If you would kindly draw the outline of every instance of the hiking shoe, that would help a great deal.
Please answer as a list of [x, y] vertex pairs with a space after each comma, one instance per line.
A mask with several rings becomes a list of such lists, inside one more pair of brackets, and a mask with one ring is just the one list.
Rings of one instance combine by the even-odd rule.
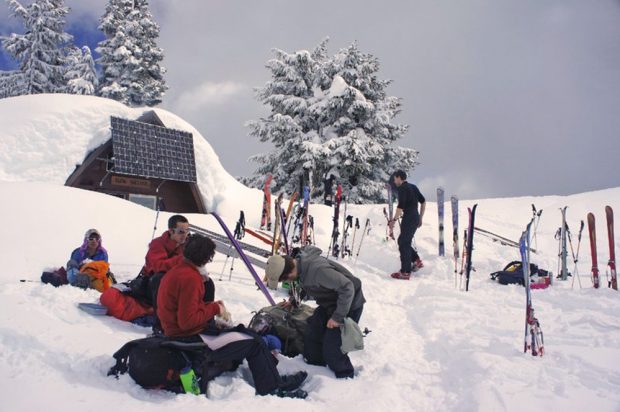
[[423, 268], [424, 266], [423, 262], [419, 259], [417, 259], [412, 265], [412, 272], [415, 272]]
[[308, 395], [309, 394], [305, 391], [301, 389], [289, 390], [285, 390], [281, 388], [278, 388], [269, 394], [275, 395], [281, 398], [282, 398], [305, 399]]
[[410, 273], [404, 272], [394, 272], [396, 273], [392, 273], [390, 276], [395, 279], [408, 280], [410, 279]]
[[296, 373], [291, 375], [285, 375], [281, 376], [281, 382], [279, 385], [279, 389], [286, 391], [293, 391], [301, 386], [307, 377], [308, 375], [306, 371], [300, 371]]

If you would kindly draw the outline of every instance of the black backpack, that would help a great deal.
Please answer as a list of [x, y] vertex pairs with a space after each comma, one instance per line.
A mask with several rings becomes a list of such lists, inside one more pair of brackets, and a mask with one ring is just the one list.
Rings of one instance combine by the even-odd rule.
[[304, 335], [307, 328], [307, 319], [314, 313], [314, 308], [301, 303], [298, 307], [284, 308], [282, 306], [276, 305], [262, 308], [254, 315], [247, 328], [261, 335], [270, 334], [276, 335], [282, 341], [282, 354], [286, 356], [293, 357], [303, 352], [304, 346]]
[[159, 336], [146, 337], [128, 342], [113, 355], [117, 363], [109, 370], [108, 375], [118, 376], [127, 372], [137, 384], [147, 389], [163, 389], [177, 393], [185, 393], [179, 376], [182, 369], [189, 366], [193, 369], [197, 377], [201, 393], [206, 393], [208, 382], [226, 371], [236, 370], [240, 363], [236, 361], [224, 362], [214, 362], [209, 360], [210, 349], [200, 340], [189, 339], [185, 341]]
[[[514, 284], [519, 284], [523, 286], [525, 285], [522, 263], [521, 261], [512, 261], [506, 265], [502, 271], [495, 272], [490, 274], [491, 279], [503, 285]], [[540, 277], [551, 275], [548, 271], [539, 268], [536, 264], [530, 263], [530, 277], [536, 275]]]

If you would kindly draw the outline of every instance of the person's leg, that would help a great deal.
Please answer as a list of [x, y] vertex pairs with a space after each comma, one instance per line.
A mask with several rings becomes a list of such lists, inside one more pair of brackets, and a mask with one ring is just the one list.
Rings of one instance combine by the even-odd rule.
[[323, 366], [326, 365], [323, 355], [323, 339], [325, 332], [328, 318], [324, 309], [320, 306], [315, 309], [313, 314], [307, 319], [307, 325], [304, 337], [304, 347], [303, 356], [307, 364]]
[[[332, 329], [326, 329], [326, 330], [323, 342], [323, 355], [329, 368], [334, 372], [337, 378], [354, 378], [354, 368], [347, 354], [343, 354], [341, 350], [342, 342], [340, 328], [334, 328]], [[349, 312], [346, 316], [358, 323], [363, 311], [363, 306]]]
[[[411, 247], [412, 255], [411, 255], [413, 263], [420, 259], [416, 249], [412, 246]], [[412, 225], [413, 228], [411, 236], [413, 241], [414, 236], [417, 231], [417, 222], [413, 222], [415, 223]]]
[[411, 224], [403, 220], [401, 227], [401, 232], [398, 238], [398, 242], [400, 254], [401, 262], [401, 266], [400, 270], [404, 273], [411, 273], [412, 253], [412, 249], [411, 244], [413, 237], [414, 231]]
[[258, 340], [251, 338], [230, 343], [219, 349], [211, 353], [210, 360], [217, 362], [220, 361], [239, 360], [247, 359], [254, 383], [257, 394], [264, 395], [271, 393], [278, 388], [281, 381], [279, 373], [276, 366], [275, 359], [264, 343]]

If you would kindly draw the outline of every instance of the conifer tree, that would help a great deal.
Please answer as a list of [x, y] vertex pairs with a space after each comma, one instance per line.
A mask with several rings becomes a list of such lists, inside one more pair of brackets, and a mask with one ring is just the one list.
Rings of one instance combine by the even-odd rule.
[[[64, 0], [37, 0], [25, 7], [16, 0], [9, 0], [9, 7], [13, 16], [21, 19], [24, 25], [25, 34], [19, 34], [13, 33], [2, 41], [4, 48], [19, 62], [19, 69], [22, 75], [13, 77], [15, 81], [22, 79], [19, 94], [54, 93], [65, 91], [66, 85], [64, 78], [65, 64], [65, 47], [72, 40], [72, 36], [64, 31], [65, 22], [64, 18], [69, 11], [64, 5]], [[18, 87], [17, 83], [13, 85], [13, 90]]]
[[387, 95], [386, 88], [391, 82], [378, 79], [379, 61], [374, 56], [360, 52], [355, 43], [330, 58], [327, 54], [327, 38], [311, 54], [304, 50], [289, 54], [279, 50], [274, 51], [276, 57], [268, 62], [267, 67], [272, 71], [272, 80], [256, 91], [258, 99], [272, 109], [267, 118], [249, 122], [250, 134], [274, 145], [272, 152], [253, 156], [251, 160], [259, 164], [254, 175], [243, 180], [247, 184], [259, 188], [267, 173], [273, 173], [275, 182], [271, 190], [291, 192], [296, 189], [299, 176], [310, 171], [315, 176], [313, 196], [322, 195], [323, 188], [320, 182], [331, 174], [337, 175], [350, 201], [361, 203], [381, 201], [384, 197], [383, 188], [390, 174], [396, 168], [411, 170], [416, 164], [417, 152], [413, 149], [396, 146], [395, 142], [405, 134], [409, 127], [393, 123], [393, 119], [400, 110], [400, 99]]
[[93, 60], [89, 46], [83, 46], [81, 50], [76, 47], [71, 48], [67, 57], [67, 69], [65, 73], [65, 79], [67, 83], [67, 92], [73, 94], [90, 95], [94, 94], [98, 83]]
[[97, 51], [102, 55], [97, 61], [102, 67], [103, 73], [98, 94], [134, 106], [148, 105], [153, 106], [160, 103], [167, 87], [163, 78], [165, 70], [160, 64], [163, 59], [163, 50], [156, 45], [156, 40], [159, 35], [159, 27], [154, 21], [149, 9], [147, 0], [110, 0], [107, 6], [99, 27], [107, 38], [98, 44]]

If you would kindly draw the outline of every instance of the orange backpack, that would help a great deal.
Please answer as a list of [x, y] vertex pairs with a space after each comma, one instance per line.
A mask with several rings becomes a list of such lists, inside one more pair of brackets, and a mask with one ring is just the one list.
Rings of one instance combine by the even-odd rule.
[[91, 282], [90, 287], [96, 289], [101, 292], [107, 290], [113, 284], [108, 274], [109, 272], [109, 264], [104, 261], [93, 261], [83, 265], [80, 269], [80, 272], [86, 274], [91, 278]]

